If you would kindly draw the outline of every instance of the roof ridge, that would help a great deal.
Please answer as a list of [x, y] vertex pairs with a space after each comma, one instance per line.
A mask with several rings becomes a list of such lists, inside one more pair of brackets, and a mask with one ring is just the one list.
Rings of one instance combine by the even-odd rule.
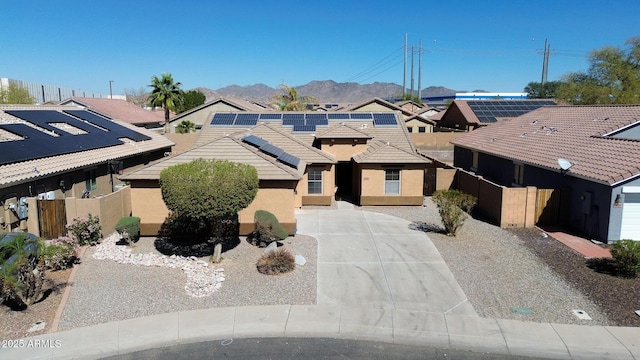
[[263, 122], [247, 130], [249, 133], [253, 129], [259, 126], [264, 126], [273, 131], [279, 134], [312, 151], [322, 156], [331, 161], [335, 161], [335, 159], [330, 155], [303, 142], [297, 138], [289, 134], [283, 132], [267, 123]]

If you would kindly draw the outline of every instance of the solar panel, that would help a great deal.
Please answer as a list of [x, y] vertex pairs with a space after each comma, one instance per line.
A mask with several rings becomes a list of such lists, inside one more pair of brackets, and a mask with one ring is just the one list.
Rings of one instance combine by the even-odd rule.
[[329, 120], [346, 120], [350, 119], [350, 117], [348, 113], [328, 113], [327, 116]]
[[484, 101], [472, 101], [466, 102], [479, 119], [479, 121], [483, 123], [496, 122], [496, 118], [503, 117], [516, 117], [539, 108], [539, 107], [556, 104], [553, 100], [525, 100], [521, 101], [513, 100], [506, 101], [498, 100], [486, 100]]
[[300, 113], [292, 113], [290, 114], [283, 114], [282, 116], [283, 122], [284, 120], [295, 119], [299, 119], [304, 121], [305, 115], [306, 114]]
[[304, 119], [283, 119], [282, 121], [282, 125], [285, 126], [289, 126], [304, 125], [305, 122]]
[[237, 116], [235, 120], [233, 125], [236, 126], [253, 126], [257, 125], [257, 123], [259, 115], [257, 114], [249, 114], [239, 113], [241, 114], [237, 114]]
[[305, 125], [323, 126], [328, 126], [328, 119], [326, 118], [311, 118], [307, 117]]
[[232, 113], [216, 113], [213, 117], [210, 123], [210, 125], [215, 126], [229, 126], [233, 125], [235, 119], [237, 115], [238, 114]]
[[150, 137], [127, 128], [118, 124], [113, 121], [86, 110], [64, 110], [64, 112], [94, 124], [111, 132], [116, 138], [128, 138], [136, 142], [150, 140]]
[[294, 125], [293, 128], [293, 132], [315, 132], [316, 130], [316, 126], [314, 125]]
[[290, 154], [286, 152], [285, 151], [282, 155], [278, 156], [277, 160], [281, 161], [283, 163], [295, 168], [297, 168], [300, 162], [299, 158]]
[[307, 121], [310, 120], [322, 120], [327, 119], [327, 114], [325, 113], [312, 113], [310, 114], [306, 114], [306, 117]]
[[88, 133], [93, 131], [97, 131], [102, 129], [87, 124], [77, 119], [54, 110], [6, 110], [5, 112], [11, 115], [15, 116], [42, 128], [53, 132], [61, 136], [72, 135], [62, 130], [49, 125], [51, 123], [66, 123], [82, 130]]
[[242, 140], [254, 146], [259, 147], [260, 147], [268, 143], [267, 141], [261, 138], [254, 135], [246, 135]]
[[277, 158], [278, 157], [285, 153], [282, 149], [269, 143], [266, 143], [259, 147], [260, 151], [261, 151], [272, 156]]
[[283, 114], [279, 113], [263, 113], [259, 115], [259, 119], [262, 120], [281, 120]]
[[373, 116], [374, 126], [393, 126], [397, 125], [397, 122], [394, 114], [384, 113], [374, 113]]
[[356, 120], [372, 119], [372, 114], [370, 113], [351, 113], [350, 115], [351, 119]]

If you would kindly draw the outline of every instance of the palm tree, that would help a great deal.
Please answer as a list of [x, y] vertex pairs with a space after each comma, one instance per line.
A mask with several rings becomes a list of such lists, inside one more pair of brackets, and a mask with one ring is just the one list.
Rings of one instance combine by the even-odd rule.
[[165, 132], [169, 133], [169, 117], [170, 111], [175, 111], [176, 107], [183, 102], [184, 94], [182, 89], [180, 89], [181, 83], [179, 82], [174, 82], [171, 74], [162, 73], [161, 78], [154, 76], [151, 79], [151, 84], [148, 86], [154, 88], [148, 98], [150, 105], [153, 107], [161, 106], [164, 110], [165, 116]]
[[298, 97], [296, 89], [285, 84], [281, 84], [280, 87], [285, 93], [278, 93], [273, 96], [274, 101], [273, 104], [277, 106], [281, 111], [301, 111], [306, 109], [307, 104], [311, 103], [316, 104], [319, 102], [313, 97], [309, 96], [302, 96]]
[[192, 122], [187, 120], [182, 120], [176, 127], [176, 133], [181, 133], [181, 134], [185, 133], [189, 133], [193, 131], [196, 131], [196, 127], [195, 123]]

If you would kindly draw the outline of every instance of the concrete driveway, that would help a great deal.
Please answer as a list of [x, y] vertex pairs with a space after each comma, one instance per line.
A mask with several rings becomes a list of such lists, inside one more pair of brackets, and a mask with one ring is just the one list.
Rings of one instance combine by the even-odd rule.
[[360, 210], [347, 203], [339, 202], [338, 209], [303, 209], [296, 211], [299, 233], [315, 237], [318, 242], [317, 304], [326, 304], [428, 312], [478, 316], [439, 253], [426, 234], [409, 228], [409, 221], [382, 214]]

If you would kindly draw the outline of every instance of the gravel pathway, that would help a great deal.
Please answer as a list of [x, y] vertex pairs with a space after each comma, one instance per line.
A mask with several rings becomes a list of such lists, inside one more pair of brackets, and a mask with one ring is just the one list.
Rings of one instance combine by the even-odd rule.
[[[155, 266], [151, 267], [117, 263], [110, 260], [97, 260], [92, 257], [93, 249], [88, 250], [78, 268], [75, 281], [59, 325], [59, 330], [65, 330], [107, 322], [171, 312], [206, 308], [232, 306], [290, 304], [316, 304], [316, 278], [317, 244], [315, 238], [299, 235], [285, 240], [281, 243], [294, 254], [300, 254], [308, 260], [304, 266], [299, 266], [291, 273], [271, 276], [261, 274], [256, 270], [255, 263], [265, 250], [249, 244], [243, 239], [237, 247], [225, 252], [221, 264], [210, 264], [224, 269], [225, 280], [221, 288], [209, 296], [197, 298], [188, 295], [185, 290], [186, 276], [182, 270]], [[142, 238], [132, 249], [132, 253], [146, 253], [161, 254], [154, 248], [154, 238]], [[207, 257], [201, 259], [209, 261]]]
[[[598, 307], [578, 290], [560, 277], [524, 245], [523, 241], [509, 231], [472, 218], [468, 218], [456, 237], [449, 237], [438, 232], [443, 230], [437, 208], [428, 197], [423, 207], [362, 207], [363, 210], [384, 213], [414, 222], [416, 228], [425, 230], [432, 241], [439, 251], [478, 314], [483, 317], [489, 318], [512, 319], [526, 321], [589, 325], [610, 325], [608, 319]], [[593, 320], [581, 320], [573, 314], [572, 310], [584, 310]]]

